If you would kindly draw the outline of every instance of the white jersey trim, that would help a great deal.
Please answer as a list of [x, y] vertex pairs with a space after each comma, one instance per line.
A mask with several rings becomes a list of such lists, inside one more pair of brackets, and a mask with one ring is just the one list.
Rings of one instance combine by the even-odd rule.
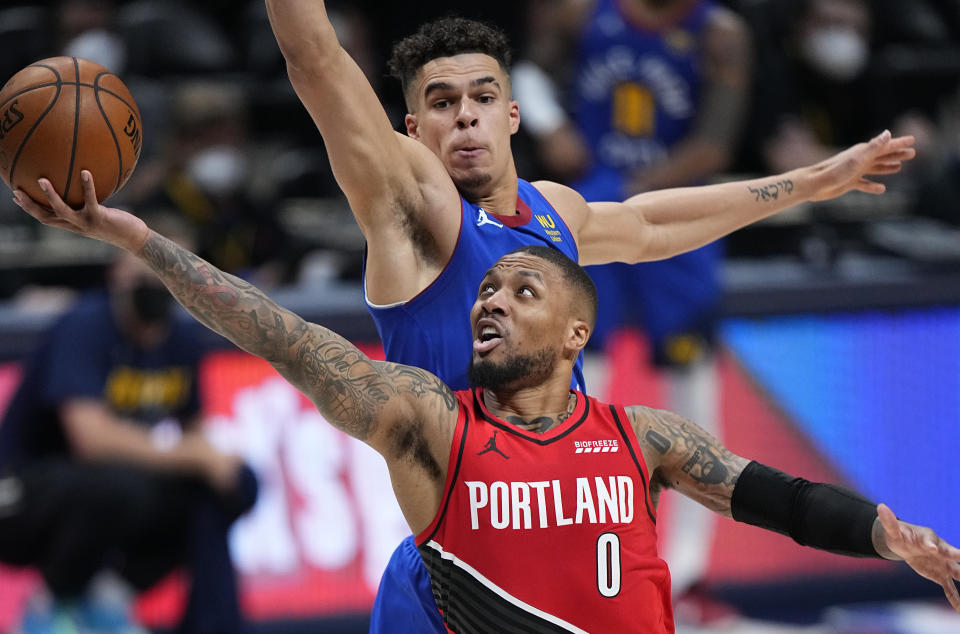
[[410, 300], [405, 300], [392, 303], [388, 304], [377, 304], [370, 301], [367, 293], [366, 284], [366, 280], [364, 277], [363, 284], [363, 289], [364, 299], [366, 304], [372, 308], [379, 309], [387, 309], [399, 306], [406, 304]]
[[511, 595], [488, 579], [474, 568], [451, 553], [444, 551], [443, 547], [433, 540], [429, 540], [425, 545], [437, 551], [442, 559], [446, 559], [469, 574], [483, 585], [503, 599], [518, 608], [560, 627], [577, 634], [590, 634], [586, 631], [555, 616], [545, 612]]

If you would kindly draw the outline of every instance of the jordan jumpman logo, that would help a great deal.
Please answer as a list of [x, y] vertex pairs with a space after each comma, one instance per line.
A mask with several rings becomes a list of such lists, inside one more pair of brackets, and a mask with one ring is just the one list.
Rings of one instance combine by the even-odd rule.
[[502, 224], [490, 218], [486, 211], [479, 207], [478, 219], [477, 217], [477, 227], [487, 224], [493, 225], [502, 228], [503, 226]]
[[493, 451], [501, 455], [504, 459], [509, 459], [509, 457], [496, 447], [496, 438], [497, 430], [494, 430], [493, 435], [487, 442], [484, 449], [476, 454], [481, 455], [486, 453], [490, 451]]

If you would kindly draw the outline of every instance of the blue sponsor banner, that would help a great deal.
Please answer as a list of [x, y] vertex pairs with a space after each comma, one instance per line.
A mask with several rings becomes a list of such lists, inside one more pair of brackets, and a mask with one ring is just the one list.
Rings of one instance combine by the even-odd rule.
[[722, 338], [749, 373], [820, 452], [863, 493], [887, 504], [905, 520], [931, 526], [954, 544], [960, 543], [960, 477], [956, 460], [960, 443], [960, 308], [938, 308], [790, 316], [725, 320]]

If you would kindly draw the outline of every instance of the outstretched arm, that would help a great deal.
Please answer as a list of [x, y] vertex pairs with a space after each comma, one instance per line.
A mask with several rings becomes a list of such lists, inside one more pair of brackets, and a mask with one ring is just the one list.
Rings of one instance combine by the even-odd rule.
[[733, 519], [788, 535], [802, 545], [853, 556], [872, 556], [904, 561], [919, 574], [941, 585], [954, 609], [960, 612], [960, 597], [953, 580], [960, 580], [960, 551], [938, 537], [931, 529], [899, 521], [885, 505], [877, 506], [856, 493], [838, 486], [807, 481], [735, 455], [698, 426], [671, 412], [637, 406], [626, 409], [651, 474], [651, 491], [655, 498], [663, 488], [673, 488], [713, 510]]
[[437, 274], [434, 269], [425, 270], [424, 262], [446, 262], [459, 234], [459, 214], [449, 214], [450, 209], [459, 209], [458, 193], [438, 158], [422, 143], [395, 132], [381, 103], [364, 73], [340, 45], [322, 0], [267, 0], [266, 7], [273, 31], [285, 59], [290, 82], [322, 135], [334, 176], [349, 201], [350, 207], [368, 244], [367, 290], [373, 302], [386, 303], [405, 300], [415, 295]]
[[886, 186], [870, 179], [874, 176], [892, 174], [900, 171], [903, 162], [914, 158], [913, 137], [893, 137], [886, 131], [869, 141], [858, 144], [822, 162], [772, 177], [695, 187], [670, 189], [643, 193], [622, 202], [600, 202], [586, 203], [573, 191], [554, 184], [537, 183], [549, 200], [575, 211], [565, 218], [577, 237], [581, 265], [598, 264], [614, 261], [634, 262], [664, 259], [702, 246], [751, 223], [803, 202], [827, 200], [854, 190], [875, 194], [883, 193]]
[[[309, 397], [332, 425], [365, 442], [384, 455], [396, 485], [435, 491], [435, 499], [419, 499], [403, 508], [412, 525], [426, 524], [439, 503], [450, 442], [458, 408], [454, 395], [436, 376], [418, 368], [371, 360], [347, 340], [320, 325], [312, 324], [278, 305], [253, 285], [223, 272], [173, 242], [151, 231], [141, 220], [123, 211], [98, 205], [90, 172], [81, 172], [86, 204], [81, 210], [73, 210], [63, 202], [46, 179], [39, 180], [51, 207], [44, 208], [19, 191], [15, 192], [17, 203], [40, 222], [101, 240], [130, 251], [148, 263], [176, 299], [198, 320], [234, 342], [237, 346], [270, 362], [284, 377]], [[401, 505], [410, 501], [397, 490]]]
[[284, 58], [290, 81], [323, 137], [335, 177], [348, 198], [364, 233], [372, 227], [377, 215], [387, 212], [376, 203], [385, 196], [411, 197], [417, 186], [410, 160], [405, 155], [404, 139], [396, 134], [375, 92], [360, 68], [341, 46], [322, 0], [267, 0], [266, 6], [270, 22]]

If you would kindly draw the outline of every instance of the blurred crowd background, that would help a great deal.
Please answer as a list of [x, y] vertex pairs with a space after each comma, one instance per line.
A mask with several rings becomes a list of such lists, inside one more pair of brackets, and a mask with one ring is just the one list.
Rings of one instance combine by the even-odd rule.
[[[577, 56], [592, 24], [605, 27], [596, 5], [630, 5], [632, 1], [522, 0], [383, 2], [376, 0], [331, 0], [326, 3], [339, 38], [370, 80], [399, 131], [405, 114], [400, 87], [384, 70], [393, 43], [428, 19], [451, 13], [486, 20], [506, 29], [515, 49], [514, 93], [520, 102], [521, 130], [513, 139], [518, 172], [525, 180], [554, 179], [591, 192], [631, 193], [779, 173], [816, 162], [884, 130], [915, 136], [918, 155], [899, 175], [883, 179], [889, 190], [881, 197], [853, 193], [826, 203], [802, 205], [733, 234], [697, 271], [717, 279], [716, 305], [709, 306], [708, 339], [719, 331], [722, 391], [753, 390], [761, 395], [727, 397], [720, 416], [725, 441], [764, 421], [798, 436], [782, 445], [753, 447], [779, 466], [785, 451], [797, 453], [796, 468], [848, 480], [877, 497], [894, 485], [876, 475], [889, 463], [932, 470], [917, 504], [950, 506], [958, 478], [928, 448], [956, 446], [960, 366], [951, 354], [960, 348], [960, 0], [717, 0], [723, 18], [709, 27], [696, 22], [692, 0], [635, 0], [634, 6], [679, 7], [657, 36], [671, 54], [690, 55], [689, 79], [703, 88], [691, 95], [626, 87], [613, 96], [623, 130], [648, 140], [642, 146], [603, 140], [584, 123], [592, 89], [605, 73]], [[98, 61], [126, 81], [143, 116], [143, 152], [135, 173], [110, 204], [145, 215], [177, 216], [193, 233], [198, 253], [219, 267], [258, 284], [292, 308], [365, 343], [377, 340], [359, 291], [364, 241], [331, 174], [322, 141], [286, 78], [284, 64], [261, 1], [67, 0], [19, 4], [6, 2], [0, 10], [0, 79], [43, 57], [73, 55]], [[33, 223], [7, 197], [0, 197], [0, 359], [13, 367], [32, 349], [41, 331], [83, 291], [103, 285], [111, 249]], [[714, 601], [749, 612], [750, 599], [735, 588], [752, 588], [763, 617], [784, 616], [808, 622], [803, 631], [942, 631], [881, 617], [867, 621], [836, 611], [831, 626], [817, 625], [745, 582], [756, 581], [806, 599], [813, 614], [868, 576], [889, 580], [889, 593], [865, 583], [863, 600], [937, 596], [874, 570], [830, 569], [834, 586], [786, 555], [769, 555], [776, 564], [729, 575], [705, 573], [719, 590], [697, 605], [709, 610]], [[624, 382], [643, 382], [640, 397], [670, 403], [664, 377], [642, 364], [683, 365], [683, 351], [649, 342], [625, 314], [612, 310], [593, 367], [600, 396], [638, 397]], [[283, 615], [270, 610], [269, 599], [247, 599], [248, 611], [272, 618], [363, 613], [371, 588], [331, 609], [329, 599], [306, 598]], [[895, 445], [901, 414], [935, 426], [908, 458], [879, 446]], [[891, 365], [915, 379], [910, 393], [887, 407], [882, 397], [900, 398], [903, 375], [878, 377], [870, 372]], [[737, 570], [736, 556], [714, 553], [710, 569]], [[652, 112], [679, 111], [653, 134]], [[928, 521], [939, 527], [960, 515], [944, 511]], [[404, 532], [394, 526], [384, 542], [387, 553]], [[249, 537], [245, 548], [248, 570], [258, 570]], [[223, 418], [231, 409], [223, 403], [206, 408]], [[231, 439], [234, 448], [259, 441]], [[853, 430], [840, 439], [833, 425]], [[860, 394], [838, 404], [836, 394]], [[751, 411], [738, 425], [726, 420]], [[606, 167], [618, 174], [609, 188]], [[309, 600], [325, 606], [312, 614]]]
[[[130, 2], [77, 0], [12, 6], [0, 10], [0, 35], [4, 44], [0, 76], [7, 77], [34, 60], [60, 54], [81, 55], [101, 62], [128, 82], [144, 118], [144, 151], [130, 183], [110, 202], [139, 211], [173, 210], [188, 219], [198, 231], [201, 253], [223, 268], [268, 285], [293, 284], [322, 275], [357, 280], [362, 244], [330, 172], [320, 138], [285, 77], [283, 62], [261, 2], [147, 0]], [[949, 253], [911, 253], [936, 249], [935, 245], [898, 245], [896, 226], [873, 221], [908, 218], [929, 220], [956, 230], [960, 153], [960, 4], [955, 0], [728, 0], [721, 2], [743, 19], [743, 79], [733, 88], [744, 101], [738, 123], [711, 147], [697, 146], [698, 172], [667, 154], [656, 159], [634, 186], [638, 190], [699, 183], [741, 175], [778, 173], [817, 160], [885, 129], [917, 136], [918, 157], [904, 174], [888, 181], [892, 192], [883, 198], [850, 196], [741, 232], [727, 241], [728, 258], [794, 257], [827, 271], [846, 253], [901, 253], [944, 259]], [[328, 3], [342, 43], [366, 72], [399, 129], [405, 112], [398, 84], [385, 74], [390, 45], [427, 18], [452, 12], [491, 21], [509, 32], [518, 62], [541, 69], [552, 80], [557, 104], [574, 107], [572, 29], [559, 8], [583, 3], [555, 0], [491, 1], [480, 3], [417, 2], [415, 6], [361, 0]], [[50, 248], [30, 249], [44, 231], [26, 221], [8, 198], [0, 202], [0, 297], [12, 299], [34, 284], [90, 285], [97, 277], [82, 257]], [[514, 142], [520, 175], [575, 181], [588, 167], [586, 153], [558, 129], [539, 93], [534, 104], [521, 100], [523, 128]], [[51, 273], [58, 257], [70, 266]]]

